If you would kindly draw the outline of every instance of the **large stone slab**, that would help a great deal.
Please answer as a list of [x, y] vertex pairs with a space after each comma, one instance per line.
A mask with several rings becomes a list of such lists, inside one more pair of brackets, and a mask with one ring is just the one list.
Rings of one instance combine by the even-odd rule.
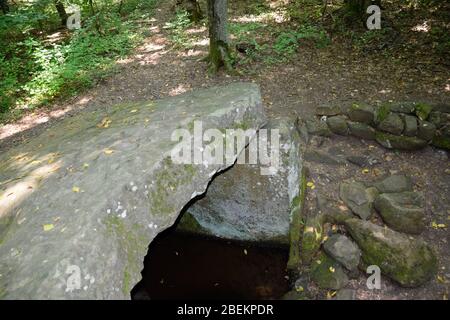
[[218, 172], [227, 168], [228, 164], [175, 164], [170, 155], [178, 142], [172, 142], [171, 136], [175, 129], [193, 130], [195, 120], [202, 120], [203, 129], [249, 128], [258, 129], [265, 121], [259, 89], [255, 84], [238, 83], [227, 86], [203, 90], [159, 101], [115, 106], [106, 111], [87, 112], [65, 120], [27, 143], [0, 156], [0, 219], [2, 227], [0, 231], [0, 298], [15, 299], [130, 299], [130, 291], [139, 280], [148, 245], [157, 234], [173, 224], [184, 206], [193, 198], [205, 191], [210, 180]]
[[[248, 164], [237, 164], [229, 170], [218, 176], [213, 180], [204, 198], [199, 200], [190, 207], [180, 221], [177, 229], [184, 231], [212, 236], [230, 240], [248, 241], [283, 246], [289, 246], [290, 224], [292, 220], [292, 214], [291, 210], [294, 206], [294, 199], [299, 198], [303, 162], [299, 138], [294, 122], [285, 119], [270, 121], [263, 129], [268, 129], [267, 133], [270, 137], [270, 130], [278, 129], [280, 138], [280, 160], [278, 169], [269, 175], [261, 174], [261, 164], [252, 165]], [[246, 155], [248, 160], [249, 145], [241, 155]]]

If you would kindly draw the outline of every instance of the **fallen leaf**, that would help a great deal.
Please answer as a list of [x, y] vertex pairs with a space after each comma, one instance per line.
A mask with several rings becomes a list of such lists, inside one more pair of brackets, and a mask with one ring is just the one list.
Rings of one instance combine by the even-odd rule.
[[244, 254], [247, 255], [248, 253], [246, 249], [244, 249]]
[[80, 192], [80, 188], [75, 186], [72, 188], [72, 190], [73, 192], [78, 193]]
[[110, 155], [115, 152], [114, 151], [114, 150], [107, 148], [108, 149], [104, 149], [103, 151], [106, 155]]
[[329, 269], [330, 272], [333, 273], [335, 272], [335, 268], [330, 266]]
[[337, 291], [328, 291], [327, 294], [327, 298], [330, 299], [334, 297], [336, 295]]
[[363, 175], [364, 174], [368, 174], [369, 173], [369, 169], [366, 168], [362, 170]]
[[43, 230], [45, 231], [49, 231], [53, 229], [54, 227], [54, 225], [52, 224], [46, 224], [44, 225], [43, 226]]
[[129, 112], [131, 113], [135, 113], [139, 110], [138, 109], [134, 109]]
[[97, 123], [97, 127], [102, 128], [108, 128], [110, 125], [112, 121], [108, 118], [107, 117], [103, 119], [102, 120], [98, 125]]

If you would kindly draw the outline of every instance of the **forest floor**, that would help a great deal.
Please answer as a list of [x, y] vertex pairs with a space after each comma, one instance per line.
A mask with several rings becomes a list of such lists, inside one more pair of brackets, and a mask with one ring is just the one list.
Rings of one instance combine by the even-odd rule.
[[[117, 103], [135, 102], [172, 96], [195, 89], [240, 81], [253, 81], [261, 86], [266, 111], [269, 117], [312, 115], [318, 106], [347, 105], [356, 101], [375, 102], [392, 100], [403, 101], [450, 102], [449, 67], [441, 57], [424, 50], [424, 43], [420, 41], [421, 33], [411, 31], [412, 36], [407, 39], [422, 45], [422, 51], [411, 45], [408, 50], [400, 49], [394, 53], [357, 48], [336, 37], [331, 36], [331, 44], [320, 48], [305, 41], [295, 48], [295, 53], [283, 62], [271, 63], [263, 57], [253, 59], [239, 65], [240, 74], [230, 75], [222, 72], [216, 75], [209, 75], [207, 63], [201, 59], [207, 55], [208, 45], [206, 26], [191, 26], [182, 31], [196, 39], [188, 45], [174, 45], [174, 31], [166, 26], [174, 17], [172, 1], [164, 1], [159, 6], [149, 28], [150, 34], [129, 58], [118, 60], [119, 71], [106, 80], [78, 96], [35, 111], [18, 120], [0, 127], [0, 153], [45, 130], [55, 122], [85, 110], [100, 109], [106, 110]], [[383, 278], [383, 290], [369, 291], [365, 285], [365, 274], [350, 283], [357, 291], [357, 299], [441, 299], [449, 296], [450, 268], [450, 240], [449, 229], [436, 229], [431, 226], [431, 222], [450, 224], [450, 205], [448, 197], [450, 193], [449, 157], [446, 152], [429, 147], [424, 150], [412, 153], [389, 151], [373, 143], [368, 143], [355, 138], [333, 136], [322, 141], [315, 146], [333, 154], [339, 149], [346, 155], [372, 155], [380, 161], [366, 173], [362, 173], [361, 168], [351, 164], [335, 166], [318, 163], [310, 164], [310, 179], [314, 181], [316, 188], [308, 191], [307, 210], [315, 210], [314, 200], [318, 192], [337, 201], [338, 182], [350, 177], [362, 180], [374, 179], [389, 173], [402, 172], [413, 177], [417, 189], [425, 193], [427, 201], [427, 216], [429, 224], [423, 236], [438, 251], [440, 262], [439, 278], [434, 279], [424, 286], [414, 289], [401, 288]], [[261, 31], [243, 31], [240, 35], [254, 32], [263, 37], [275, 34], [285, 27], [282, 12], [275, 7], [270, 9], [276, 14], [270, 14], [259, 20], [243, 2], [232, 2], [229, 18], [236, 23], [255, 19], [266, 26]], [[418, 21], [411, 21], [409, 28], [413, 28]], [[246, 59], [245, 54], [240, 54], [237, 59]], [[387, 45], [397, 45], [395, 39]], [[278, 1], [271, 1], [274, 7]]]

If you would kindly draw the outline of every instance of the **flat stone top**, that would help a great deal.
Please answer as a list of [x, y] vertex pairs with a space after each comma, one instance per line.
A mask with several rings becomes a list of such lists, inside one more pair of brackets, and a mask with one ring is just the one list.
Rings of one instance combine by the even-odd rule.
[[113, 106], [107, 111], [87, 112], [64, 120], [40, 135], [0, 156], [0, 298], [43, 299], [128, 299], [130, 291], [139, 280], [148, 245], [157, 234], [173, 224], [182, 208], [195, 196], [204, 192], [213, 175], [228, 165], [212, 165], [174, 164], [170, 157], [172, 149], [178, 144], [170, 139], [175, 129], [185, 128], [191, 131], [194, 121], [201, 120], [204, 129], [215, 128], [220, 130], [243, 127], [257, 129], [266, 123], [258, 86], [250, 83], [236, 83], [227, 86], [202, 90], [158, 101]]

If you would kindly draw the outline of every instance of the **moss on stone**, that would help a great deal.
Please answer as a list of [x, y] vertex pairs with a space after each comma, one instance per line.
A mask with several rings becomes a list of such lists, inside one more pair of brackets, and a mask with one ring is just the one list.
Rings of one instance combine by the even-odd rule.
[[177, 227], [177, 230], [184, 232], [196, 234], [209, 234], [198, 222], [189, 212], [185, 212], [181, 218]]
[[321, 214], [308, 218], [304, 227], [303, 231], [301, 247], [301, 263], [304, 265], [308, 265], [311, 263], [312, 259], [317, 252], [320, 248], [323, 234], [323, 225], [325, 218], [324, 214]]
[[149, 244], [149, 240], [145, 235], [145, 230], [138, 224], [133, 224], [132, 226], [128, 227], [123, 219], [114, 215], [109, 215], [103, 220], [107, 233], [111, 236], [116, 238], [119, 242], [122, 250], [125, 254], [126, 258], [122, 282], [122, 290], [125, 295], [129, 295], [133, 279], [133, 276], [138, 276], [141, 272], [140, 267], [143, 262], [143, 258]]
[[375, 135], [376, 141], [385, 147], [390, 149], [411, 150], [415, 150], [423, 148], [427, 146], [427, 141], [416, 137], [412, 137], [400, 135], [400, 136], [395, 135], [379, 131], [376, 131]]
[[337, 290], [341, 288], [346, 285], [348, 281], [348, 277], [347, 277], [339, 263], [334, 260], [322, 252], [317, 259], [317, 260], [312, 263], [311, 270], [311, 278], [320, 288]]
[[292, 218], [290, 226], [289, 237], [290, 246], [289, 253], [289, 257], [287, 265], [288, 270], [296, 272], [299, 268], [301, 263], [300, 248], [302, 234], [303, 230], [302, 228], [303, 210], [306, 193], [306, 173], [304, 168], [302, 168], [301, 175], [299, 190], [300, 193], [293, 200], [291, 206], [291, 216]]
[[376, 112], [376, 120], [375, 118], [376, 123], [380, 123], [386, 119], [390, 113], [390, 105], [385, 103], [385, 104], [380, 105]]
[[430, 105], [423, 103], [418, 103], [415, 107], [415, 113], [418, 117], [418, 118], [422, 120], [426, 120], [429, 116], [432, 110], [432, 108]]
[[433, 138], [432, 143], [433, 145], [439, 148], [450, 150], [450, 137], [446, 136], [439, 136], [437, 135]]
[[362, 259], [365, 265], [376, 265], [380, 267], [383, 273], [403, 286], [408, 287], [415, 287], [421, 285], [433, 276], [437, 270], [437, 259], [430, 247], [420, 240], [411, 240], [407, 237], [394, 231], [374, 225], [369, 222], [355, 219], [347, 219], [344, 224], [354, 240], [355, 240], [362, 251]]

